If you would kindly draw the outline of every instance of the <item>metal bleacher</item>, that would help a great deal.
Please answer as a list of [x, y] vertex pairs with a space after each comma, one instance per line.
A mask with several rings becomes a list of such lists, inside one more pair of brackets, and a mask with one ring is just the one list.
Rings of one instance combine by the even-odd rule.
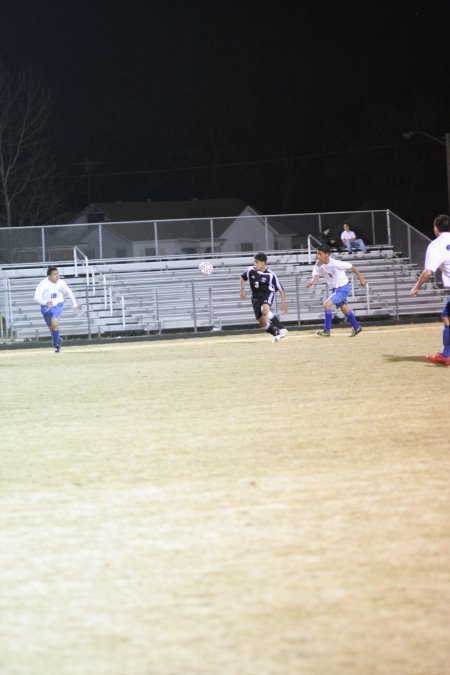
[[[65, 263], [58, 264], [61, 276], [69, 283], [82, 308], [76, 317], [70, 312], [70, 301], [60, 322], [64, 336], [98, 336], [157, 333], [210, 331], [255, 326], [255, 321], [250, 300], [242, 301], [239, 296], [239, 277], [245, 267], [252, 263], [252, 257], [247, 254], [210, 259], [215, 269], [210, 277], [199, 274], [197, 258], [161, 261], [153, 260], [123, 260], [93, 261], [89, 269]], [[350, 303], [359, 317], [398, 318], [402, 316], [440, 313], [443, 303], [443, 292], [429, 283], [415, 299], [410, 296], [409, 291], [417, 278], [418, 270], [410, 261], [395, 253], [390, 246], [370, 247], [366, 254], [359, 253], [336, 255], [357, 265], [368, 282], [368, 289], [360, 287], [356, 279]], [[313, 262], [306, 251], [270, 253], [270, 267], [277, 273], [286, 289], [289, 313], [282, 318], [287, 325], [298, 326], [321, 321], [323, 317], [323, 301], [326, 295], [325, 284], [317, 284], [308, 290], [305, 283], [311, 275]], [[16, 340], [33, 340], [48, 336], [48, 330], [33, 299], [35, 288], [46, 272], [41, 264], [3, 268], [3, 276], [8, 278], [10, 337]]]

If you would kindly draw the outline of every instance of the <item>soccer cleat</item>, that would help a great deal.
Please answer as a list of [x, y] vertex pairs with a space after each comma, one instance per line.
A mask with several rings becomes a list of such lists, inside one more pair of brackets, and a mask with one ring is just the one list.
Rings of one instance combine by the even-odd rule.
[[280, 339], [281, 339], [285, 338], [288, 334], [288, 333], [287, 329], [283, 328], [279, 330], [281, 331], [280, 332], [279, 335]]
[[357, 328], [353, 328], [352, 332], [350, 333], [349, 337], [354, 337], [358, 335], [358, 334], [362, 332], [362, 327], [360, 326]]
[[54, 349], [55, 353], [59, 353], [61, 351], [61, 347], [60, 343], [56, 343], [58, 344], [54, 344]]
[[274, 343], [274, 344], [279, 342], [281, 338], [281, 334], [279, 333], [275, 335], [274, 335], [272, 339], [272, 343]]
[[442, 353], [439, 353], [435, 355], [429, 355], [427, 356], [427, 360], [431, 361], [432, 363], [441, 364], [445, 366], [450, 366], [450, 357], [444, 357]]
[[331, 334], [329, 330], [321, 330], [323, 331], [318, 331], [317, 334], [318, 335], [322, 337], [330, 337]]

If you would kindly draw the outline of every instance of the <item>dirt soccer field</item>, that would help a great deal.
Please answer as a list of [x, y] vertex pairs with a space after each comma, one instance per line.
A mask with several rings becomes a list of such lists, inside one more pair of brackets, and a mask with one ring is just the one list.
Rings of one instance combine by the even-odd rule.
[[59, 356], [48, 349], [0, 351], [1, 398], [0, 587], [0, 674], [10, 675], [448, 675], [450, 667], [450, 453], [448, 423], [450, 368], [432, 365], [423, 358], [441, 347], [441, 327], [437, 324], [371, 328], [348, 340], [349, 329], [335, 329], [331, 340], [317, 337], [315, 331], [293, 332], [277, 346], [264, 334], [64, 348]]

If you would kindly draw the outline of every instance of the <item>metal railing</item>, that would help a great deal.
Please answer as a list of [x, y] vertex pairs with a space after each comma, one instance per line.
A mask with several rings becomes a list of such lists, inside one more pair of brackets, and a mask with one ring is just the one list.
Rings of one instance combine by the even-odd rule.
[[[102, 278], [104, 294], [104, 308], [107, 309], [109, 305], [110, 314], [112, 317], [114, 301], [118, 303], [122, 318], [122, 328], [125, 329], [126, 325], [125, 297], [111, 284], [107, 275], [95, 265], [90, 262], [88, 256], [77, 246], [73, 247], [74, 271], [75, 277], [79, 277], [78, 270], [78, 256], [81, 256], [84, 266], [86, 281], [86, 299], [88, 303], [88, 290], [91, 283], [92, 287], [92, 295], [96, 296], [96, 273]], [[88, 313], [88, 322], [90, 317]], [[90, 325], [89, 332], [91, 332]]]
[[[316, 248], [320, 245], [320, 241], [315, 237], [312, 235], [308, 235], [307, 242], [308, 258], [308, 262], [309, 264], [313, 264], [313, 255], [315, 261], [316, 253]], [[314, 247], [313, 248], [312, 244], [313, 241], [318, 245]]]

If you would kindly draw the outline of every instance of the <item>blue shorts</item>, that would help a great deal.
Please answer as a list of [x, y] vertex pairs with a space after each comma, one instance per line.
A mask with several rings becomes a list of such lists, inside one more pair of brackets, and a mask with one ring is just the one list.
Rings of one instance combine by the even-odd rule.
[[347, 298], [351, 290], [351, 284], [349, 283], [341, 287], [333, 289], [333, 292], [329, 299], [337, 306], [338, 306], [347, 302]]
[[446, 302], [446, 304], [442, 312], [442, 317], [450, 317], [450, 297], [449, 297]]
[[47, 325], [49, 327], [53, 318], [59, 318], [63, 312], [64, 303], [60, 303], [55, 306], [49, 307], [45, 306], [41, 306], [41, 312]]

